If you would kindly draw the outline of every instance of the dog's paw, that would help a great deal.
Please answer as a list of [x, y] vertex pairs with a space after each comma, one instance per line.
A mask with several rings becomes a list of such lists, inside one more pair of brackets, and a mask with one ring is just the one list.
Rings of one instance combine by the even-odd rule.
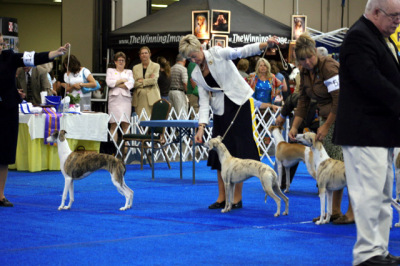
[[63, 210], [64, 206], [63, 207], [62, 205], [58, 207], [58, 210]]
[[317, 225], [319, 225], [324, 224], [322, 223], [324, 222], [319, 220], [314, 223]]
[[70, 206], [64, 206], [63, 208], [64, 210], [68, 210], [72, 207]]
[[282, 215], [288, 215], [288, 212], [283, 212]]
[[230, 211], [230, 208], [225, 208], [221, 210], [221, 213], [226, 213]]
[[124, 211], [131, 208], [131, 206], [125, 206], [123, 207], [122, 207], [118, 210], [123, 211]]
[[289, 192], [289, 188], [286, 188], [284, 191], [284, 193], [288, 193]]

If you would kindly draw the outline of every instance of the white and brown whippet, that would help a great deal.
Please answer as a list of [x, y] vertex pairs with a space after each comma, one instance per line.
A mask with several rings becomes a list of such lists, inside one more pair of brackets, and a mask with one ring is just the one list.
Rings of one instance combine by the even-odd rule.
[[[120, 210], [125, 210], [131, 208], [133, 199], [134, 192], [125, 184], [124, 177], [126, 169], [122, 161], [108, 154], [88, 153], [87, 154], [76, 152], [72, 152], [65, 137], [65, 130], [61, 130], [60, 132], [56, 131], [49, 137], [47, 139], [48, 142], [57, 142], [58, 152], [60, 160], [60, 167], [65, 179], [65, 184], [63, 192], [61, 204], [58, 209], [59, 210], [70, 209], [74, 199], [74, 190], [73, 181], [85, 178], [93, 172], [100, 169], [104, 169], [110, 172], [112, 181], [119, 193], [126, 197], [125, 206], [121, 207]], [[65, 206], [66, 197], [69, 191], [69, 204]]]
[[[332, 205], [333, 191], [342, 189], [347, 185], [346, 179], [344, 162], [330, 158], [323, 146], [322, 142], [316, 140], [316, 133], [307, 132], [307, 133], [297, 135], [296, 140], [305, 145], [310, 146], [313, 153], [313, 163], [316, 174], [316, 179], [318, 186], [320, 201], [320, 219], [315, 224], [324, 224], [329, 223], [332, 212]], [[325, 200], [327, 200], [326, 204], [327, 212], [325, 217]]]
[[273, 137], [275, 144], [275, 163], [277, 163], [278, 173], [278, 179], [280, 186], [282, 183], [283, 167], [285, 168], [286, 178], [286, 186], [285, 193], [289, 192], [290, 186], [290, 168], [301, 161], [305, 163], [308, 171], [311, 176], [315, 179], [315, 171], [312, 163], [313, 159], [312, 157], [313, 155], [312, 151], [309, 147], [296, 143], [287, 143], [284, 139], [282, 135], [282, 126], [270, 126], [269, 129]]
[[220, 136], [219, 136], [208, 141], [205, 146], [210, 149], [214, 149], [217, 151], [221, 165], [221, 173], [225, 188], [226, 203], [225, 207], [221, 212], [225, 213], [231, 210], [233, 200], [235, 184], [246, 180], [254, 176], [260, 179], [263, 189], [266, 193], [265, 198], [265, 203], [268, 196], [272, 197], [276, 203], [277, 207], [277, 212], [273, 215], [276, 217], [280, 215], [281, 199], [276, 195], [278, 195], [285, 201], [285, 211], [281, 214], [288, 215], [289, 201], [288, 199], [281, 190], [278, 181], [276, 172], [269, 166], [256, 160], [248, 159], [242, 159], [234, 157], [230, 154], [225, 145], [223, 144]]

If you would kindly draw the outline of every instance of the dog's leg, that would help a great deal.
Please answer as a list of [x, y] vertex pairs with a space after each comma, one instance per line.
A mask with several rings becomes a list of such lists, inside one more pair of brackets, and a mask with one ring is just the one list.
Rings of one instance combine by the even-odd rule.
[[326, 224], [330, 222], [330, 218], [332, 214], [333, 197], [333, 191], [328, 190], [326, 191], [327, 199], [327, 203], [326, 207], [327, 209], [327, 213], [324, 222], [324, 224]]
[[113, 175], [116, 175], [117, 174], [111, 174], [111, 178], [112, 182], [117, 189], [118, 192], [125, 197], [125, 205], [119, 209], [119, 210], [123, 211], [129, 209], [131, 206], [131, 200], [133, 197], [133, 191], [128, 187], [127, 187], [122, 177], [122, 185], [117, 181], [117, 177]]
[[281, 214], [284, 215], [288, 215], [289, 211], [289, 200], [287, 196], [283, 193], [278, 185], [274, 185], [276, 186], [273, 186], [273, 189], [275, 193], [276, 194], [282, 198], [284, 200], [285, 204], [285, 211]]
[[274, 199], [275, 202], [277, 206], [276, 214], [275, 212], [274, 217], [280, 216], [281, 200], [274, 192], [273, 188], [277, 187], [280, 191], [280, 186], [277, 181], [277, 177], [270, 173], [266, 172], [261, 176], [258, 178], [260, 179], [264, 192], [266, 193], [265, 202], [267, 198], [267, 195]]
[[287, 193], [289, 192], [290, 188], [290, 167], [285, 167], [286, 179], [286, 188], [284, 192]]
[[400, 169], [396, 169], [395, 171], [396, 183], [396, 201], [399, 202], [400, 202]]
[[323, 188], [319, 187], [319, 191], [320, 205], [320, 220], [316, 221], [315, 225], [316, 224], [318, 225], [323, 224], [325, 215], [325, 204], [326, 192], [325, 188]]
[[128, 205], [128, 209], [130, 209], [132, 207], [134, 194], [133, 190], [128, 187], [124, 181], [123, 184], [123, 188], [126, 192], [128, 196], [129, 200]]
[[281, 199], [277, 196], [276, 195], [270, 187], [266, 189], [268, 190], [266, 191], [265, 192], [272, 198], [273, 198], [276, 203], [277, 207], [276, 214], [275, 212], [274, 217], [278, 217], [280, 214], [281, 203]]
[[70, 182], [69, 189], [69, 202], [68, 206], [64, 207], [64, 209], [70, 209], [72, 205], [72, 204], [74, 201], [74, 183], [72, 177]]
[[225, 208], [222, 210], [220, 211], [223, 213], [229, 212], [231, 210], [233, 199], [234, 194], [234, 190], [235, 184], [229, 183], [224, 182], [225, 192]]
[[276, 160], [278, 173], [278, 185], [281, 186], [282, 184], [282, 179], [283, 169], [283, 165], [280, 161]]
[[69, 177], [65, 177], [64, 176], [65, 180], [64, 188], [62, 196], [61, 204], [58, 208], [58, 210], [63, 210], [65, 206], [65, 202], [68, 194], [69, 188], [71, 184], [72, 180], [73, 179]]
[[[397, 223], [395, 223], [395, 227], [400, 227], [400, 205], [396, 200], [392, 199], [392, 205], [394, 209], [398, 212], [399, 218], [399, 222]], [[393, 218], [393, 215], [392, 216]]]

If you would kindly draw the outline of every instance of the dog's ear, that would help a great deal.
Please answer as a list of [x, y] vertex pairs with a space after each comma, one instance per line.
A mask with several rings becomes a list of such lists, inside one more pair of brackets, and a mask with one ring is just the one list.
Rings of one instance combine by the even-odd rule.
[[65, 141], [65, 134], [68, 133], [64, 130], [61, 130], [59, 134], [59, 137], [60, 141]]
[[323, 145], [321, 141], [316, 141], [315, 146], [318, 150], [321, 150]]
[[312, 144], [313, 147], [317, 148], [316, 134], [314, 133], [304, 133], [308, 135], [307, 136]]
[[214, 139], [216, 139], [220, 142], [222, 142], [222, 137], [220, 136], [218, 136]]
[[56, 130], [52, 133], [52, 137], [53, 135], [55, 139], [57, 139], [59, 134], [59, 132], [60, 131]]

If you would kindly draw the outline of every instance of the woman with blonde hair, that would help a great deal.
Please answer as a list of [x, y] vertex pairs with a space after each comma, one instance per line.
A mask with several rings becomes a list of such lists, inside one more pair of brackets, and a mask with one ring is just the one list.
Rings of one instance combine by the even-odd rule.
[[[213, 111], [213, 122], [212, 137], [220, 136], [224, 136], [223, 141], [230, 153], [237, 158], [260, 160], [257, 148], [253, 136], [252, 127], [252, 123], [249, 99], [254, 92], [240, 74], [232, 60], [239, 58], [245, 58], [256, 54], [260, 54], [262, 49], [268, 48], [269, 44], [277, 44], [276, 38], [270, 38], [267, 42], [250, 44], [243, 47], [233, 49], [229, 47], [223, 48], [216, 45], [208, 50], [203, 50], [199, 41], [194, 35], [187, 35], [181, 39], [179, 46], [179, 52], [185, 57], [197, 64], [192, 73], [192, 79], [197, 83], [199, 96], [199, 126], [195, 138], [196, 143], [202, 143], [205, 128], [209, 121], [210, 104]], [[213, 169], [217, 170], [218, 184], [219, 193], [216, 202], [209, 206], [210, 209], [219, 209], [225, 207], [225, 189], [221, 174], [221, 165], [216, 151], [210, 151], [207, 165]], [[232, 208], [242, 208], [242, 189], [243, 183], [237, 184], [236, 183]]]
[[[329, 56], [322, 56], [318, 55], [315, 42], [307, 33], [303, 33], [296, 41], [295, 48], [296, 59], [302, 67], [300, 74], [300, 78], [299, 97], [294, 119], [289, 134], [290, 139], [294, 141], [299, 127], [307, 115], [307, 111], [310, 105], [311, 99], [315, 99], [317, 103], [320, 125], [317, 131], [316, 139], [322, 142], [328, 154], [331, 158], [343, 161], [343, 156], [341, 147], [333, 144], [332, 139], [338, 104], [340, 88], [339, 83], [339, 63]], [[331, 219], [336, 224], [354, 223], [354, 215], [350, 203], [346, 214], [342, 216], [341, 209], [341, 202], [343, 190], [333, 192], [333, 206]]]
[[277, 110], [282, 101], [281, 82], [271, 72], [271, 66], [269, 62], [264, 58], [260, 58], [257, 62], [255, 69], [255, 73], [250, 75], [247, 79], [250, 86], [254, 91], [253, 98], [258, 101], [269, 104], [267, 106], [274, 109], [272, 110]]

